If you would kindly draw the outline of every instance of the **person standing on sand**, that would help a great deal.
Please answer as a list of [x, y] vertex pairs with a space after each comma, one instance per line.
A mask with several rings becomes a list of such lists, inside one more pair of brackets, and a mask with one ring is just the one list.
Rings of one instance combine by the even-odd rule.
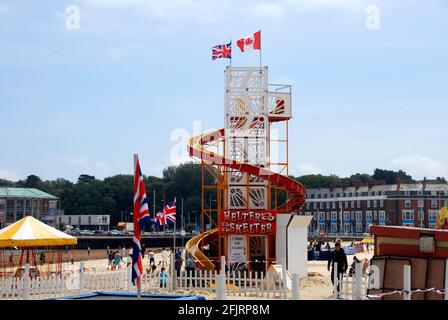
[[331, 252], [330, 258], [329, 258], [327, 266], [327, 270], [330, 271], [330, 265], [331, 267], [331, 280], [334, 286], [334, 263], [337, 263], [337, 270], [338, 286], [337, 284], [338, 298], [339, 296], [340, 286], [340, 282], [342, 278], [342, 276], [346, 271], [348, 267], [348, 263], [346, 254], [345, 254], [344, 250], [341, 246], [340, 242], [336, 242], [335, 245], [335, 250]]
[[88, 253], [88, 258], [90, 255], [91, 251], [90, 247], [87, 247]]
[[148, 254], [149, 260], [149, 264], [151, 265], [155, 265], [155, 258], [154, 253], [151, 249]]
[[[187, 288], [190, 284], [190, 277], [192, 277], [195, 271], [195, 261], [191, 253], [188, 253], [186, 254], [185, 269], [187, 277]], [[194, 283], [192, 280], [192, 284], [194, 287]]]
[[163, 248], [161, 254], [162, 259], [161, 264], [162, 262], [162, 267], [166, 267], [168, 264], [169, 253], [168, 252], [165, 248]]
[[112, 266], [113, 261], [114, 257], [114, 254], [112, 250], [109, 250], [108, 253], [108, 266]]
[[159, 275], [160, 279], [160, 288], [166, 288], [167, 286], [167, 273], [165, 272], [165, 268], [162, 267]]

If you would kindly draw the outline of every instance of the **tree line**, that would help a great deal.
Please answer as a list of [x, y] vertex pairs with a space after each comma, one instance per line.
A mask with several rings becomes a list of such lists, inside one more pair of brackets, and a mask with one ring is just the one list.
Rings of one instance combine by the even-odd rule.
[[[62, 178], [54, 180], [42, 180], [38, 175], [30, 175], [25, 180], [11, 181], [0, 179], [0, 187], [18, 187], [35, 188], [56, 196], [60, 199], [60, 207], [67, 214], [110, 214], [112, 227], [120, 221], [131, 221], [133, 217], [129, 214], [133, 209], [133, 176], [120, 174], [102, 180], [86, 174], [81, 174], [76, 183]], [[156, 196], [155, 208], [157, 212], [161, 210], [164, 204], [172, 201], [177, 196], [177, 212], [180, 213], [181, 201], [182, 197], [185, 222], [194, 223], [200, 219], [201, 209], [201, 196], [202, 170], [200, 164], [192, 163], [186, 163], [176, 166], [170, 166], [164, 169], [162, 177], [144, 176], [150, 211], [153, 212], [153, 191]], [[379, 169], [375, 169], [372, 175], [356, 173], [348, 177], [342, 178], [336, 175], [327, 175], [315, 174], [292, 177], [301, 183], [307, 188], [325, 188], [348, 187], [381, 184], [409, 183], [418, 182], [402, 170], [396, 171]], [[210, 203], [213, 207], [212, 198], [217, 196], [209, 192], [206, 196], [206, 207]], [[442, 176], [435, 179], [427, 181], [431, 183], [447, 183]], [[207, 184], [213, 184], [213, 178], [206, 174], [205, 179]]]

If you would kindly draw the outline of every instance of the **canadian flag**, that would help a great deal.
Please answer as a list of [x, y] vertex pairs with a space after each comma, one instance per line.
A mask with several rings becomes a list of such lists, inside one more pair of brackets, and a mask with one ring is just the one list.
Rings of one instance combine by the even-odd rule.
[[257, 31], [252, 35], [242, 38], [237, 41], [237, 45], [240, 49], [242, 53], [243, 52], [254, 50], [261, 50], [261, 31]]

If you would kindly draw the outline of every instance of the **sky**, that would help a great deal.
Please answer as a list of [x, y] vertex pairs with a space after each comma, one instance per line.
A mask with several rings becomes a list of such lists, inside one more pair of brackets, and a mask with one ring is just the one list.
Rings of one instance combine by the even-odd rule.
[[[224, 126], [223, 71], [227, 64], [226, 59], [211, 61], [211, 47], [261, 31], [263, 65], [269, 66], [269, 82], [292, 84], [293, 116], [289, 125], [289, 174], [296, 175], [316, 173], [348, 176], [354, 173], [372, 173], [375, 168], [405, 170], [415, 178], [448, 176], [448, 36], [448, 0], [284, 0], [254, 1], [220, 0], [74, 0], [0, 1], [0, 178], [18, 180], [35, 173], [43, 179], [65, 178], [74, 181], [83, 173], [102, 178], [121, 173], [132, 174], [132, 154], [139, 153], [143, 174], [161, 176], [164, 167], [188, 160], [184, 141], [192, 134]], [[258, 66], [258, 52], [241, 53], [234, 45], [232, 65]]]

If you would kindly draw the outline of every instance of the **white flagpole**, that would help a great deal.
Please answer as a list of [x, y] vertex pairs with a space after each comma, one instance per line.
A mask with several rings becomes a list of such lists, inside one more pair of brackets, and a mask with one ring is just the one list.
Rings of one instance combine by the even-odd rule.
[[[136, 281], [137, 287], [137, 299], [140, 300], [141, 298], [141, 274]], [[136, 154], [134, 154], [134, 178], [135, 180], [136, 168], [138, 159], [138, 155]], [[133, 218], [134, 230], [134, 234], [136, 229], [135, 222], [135, 214], [134, 212]], [[131, 267], [133, 268], [134, 266], [132, 265]]]
[[175, 196], [174, 200], [176, 203], [176, 211], [174, 225], [174, 234], [173, 245], [174, 255], [176, 252], [176, 230], [177, 214], [177, 205], [176, 198]]

